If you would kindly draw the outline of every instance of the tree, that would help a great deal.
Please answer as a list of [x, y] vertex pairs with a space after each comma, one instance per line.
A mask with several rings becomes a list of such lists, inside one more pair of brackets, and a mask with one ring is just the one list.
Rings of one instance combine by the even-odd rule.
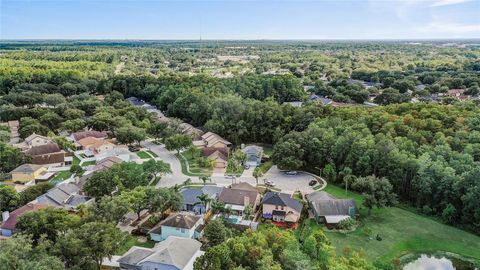
[[40, 117], [39, 119], [41, 124], [45, 125], [46, 126], [51, 130], [56, 130], [60, 125], [63, 120], [59, 115], [54, 112], [48, 112]]
[[138, 187], [137, 187], [132, 190], [125, 191], [120, 194], [120, 198], [125, 201], [127, 202], [130, 207], [137, 215], [138, 220], [140, 220], [141, 214], [142, 211], [148, 209], [150, 199], [147, 193], [146, 189], [150, 187], [144, 187], [140, 186]]
[[122, 239], [122, 235], [118, 228], [116, 228], [114, 224], [110, 224], [95, 222], [91, 222], [82, 225], [79, 229], [74, 231], [76, 235], [82, 242], [82, 246], [88, 247], [88, 258], [95, 262], [97, 270], [100, 270], [102, 262], [104, 258], [111, 258], [115, 253], [118, 249], [119, 246]]
[[158, 141], [160, 138], [166, 135], [168, 127], [168, 123], [160, 122], [155, 122], [147, 129], [147, 133], [151, 135], [153, 137]]
[[304, 165], [303, 158], [304, 151], [301, 146], [292, 140], [283, 141], [278, 143], [274, 148], [274, 152], [272, 156], [273, 162], [277, 164], [279, 168], [287, 170], [295, 170], [300, 168]]
[[85, 128], [86, 124], [86, 122], [82, 119], [73, 119], [69, 120], [66, 120], [63, 124], [63, 129], [64, 129], [70, 132], [76, 132], [81, 130]]
[[200, 195], [196, 197], [199, 199], [199, 202], [195, 204], [200, 204], [204, 206], [206, 208], [207, 208], [209, 204], [212, 200], [208, 194], [203, 193]]
[[27, 188], [20, 193], [20, 201], [19, 205], [24, 205], [34, 200], [38, 197], [45, 193], [49, 190], [55, 186], [51, 183], [49, 182], [45, 182], [43, 183], [39, 183], [33, 186], [31, 186]]
[[148, 179], [152, 179], [151, 181], [156, 184], [163, 174], [171, 173], [170, 165], [160, 160], [157, 160], [151, 159], [141, 164], [142, 165], [144, 171], [147, 175]]
[[147, 208], [151, 214], [158, 212], [162, 217], [164, 212], [170, 209], [172, 211], [177, 211], [181, 209], [183, 204], [183, 198], [181, 194], [175, 189], [171, 188], [157, 188], [149, 187], [146, 191], [149, 198], [148, 202], [148, 206]]
[[337, 175], [335, 167], [336, 166], [332, 163], [330, 163], [326, 165], [323, 171], [323, 175], [327, 178], [327, 180], [331, 182], [335, 182], [337, 177]]
[[365, 177], [361, 177], [356, 179], [352, 186], [353, 189], [360, 192], [364, 195], [364, 205], [369, 209], [368, 214], [370, 215], [373, 207], [380, 208], [395, 205], [397, 202], [397, 195], [393, 193], [393, 187], [389, 181], [385, 178], [377, 178], [374, 176], [369, 176]]
[[20, 196], [13, 187], [14, 186], [4, 185], [0, 185], [0, 210], [1, 212], [6, 211], [12, 211], [18, 207], [20, 200]]
[[11, 171], [17, 167], [22, 164], [30, 162], [30, 158], [28, 157], [22, 152], [19, 149], [3, 143], [0, 143], [0, 173], [7, 173]]
[[57, 258], [48, 254], [46, 251], [45, 246], [49, 244], [48, 241], [43, 241], [35, 247], [32, 246], [32, 242], [29, 236], [27, 235], [18, 234], [5, 240], [0, 241], [0, 270], [10, 270], [14, 269], [23, 270], [63, 270], [65, 265]]
[[73, 164], [70, 168], [70, 171], [72, 174], [81, 175], [83, 174], [84, 170], [81, 166], [77, 164]]
[[68, 229], [76, 227], [80, 222], [80, 218], [77, 216], [69, 214], [64, 208], [53, 208], [50, 207], [26, 213], [19, 218], [16, 228], [24, 234], [31, 235], [34, 243], [36, 245], [43, 235], [45, 235], [47, 240], [55, 242], [58, 235], [67, 231]]
[[192, 143], [191, 139], [187, 135], [177, 134], [176, 134], [164, 140], [165, 146], [169, 151], [173, 151], [173, 150], [177, 151], [178, 154], [182, 148], [183, 149], [191, 145]]
[[5, 126], [0, 126], [0, 143], [8, 143], [10, 140], [11, 133], [9, 128]]
[[221, 219], [214, 219], [216, 220], [211, 220], [205, 227], [204, 232], [204, 236], [207, 240], [208, 242], [208, 246], [211, 247], [218, 245], [225, 242], [228, 238], [230, 234], [230, 232], [228, 228], [224, 225]]
[[104, 196], [99, 200], [92, 204], [87, 207], [87, 214], [85, 220], [116, 224], [130, 211], [130, 207], [129, 202], [118, 196]]
[[132, 126], [126, 126], [119, 128], [116, 132], [117, 140], [121, 143], [130, 145], [131, 144], [135, 143], [139, 144], [140, 142], [146, 138], [146, 133], [144, 129]]
[[49, 106], [57, 107], [58, 105], [66, 102], [66, 100], [64, 96], [63, 95], [54, 93], [55, 94], [49, 94], [44, 97], [44, 102]]
[[114, 192], [120, 187], [122, 187], [122, 183], [120, 177], [111, 170], [105, 170], [103, 171], [94, 172], [87, 182], [84, 187], [84, 192], [89, 196], [99, 199], [104, 196], [110, 195]]

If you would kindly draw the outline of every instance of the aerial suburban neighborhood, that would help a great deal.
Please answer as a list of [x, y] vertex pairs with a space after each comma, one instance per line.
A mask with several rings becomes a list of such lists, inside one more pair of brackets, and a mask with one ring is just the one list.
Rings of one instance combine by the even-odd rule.
[[459, 0], [227, 1], [186, 0], [182, 1], [78, 1], [0, 1], [0, 270], [480, 270], [480, 37], [478, 0]]

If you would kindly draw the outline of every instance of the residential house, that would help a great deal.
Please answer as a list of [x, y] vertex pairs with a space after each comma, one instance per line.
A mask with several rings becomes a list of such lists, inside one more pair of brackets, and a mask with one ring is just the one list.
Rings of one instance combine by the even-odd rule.
[[74, 183], [69, 182], [67, 183], [62, 183], [51, 189], [46, 193], [36, 198], [34, 202], [36, 204], [62, 208], [64, 208], [69, 211], [76, 211], [76, 209], [79, 205], [86, 204], [93, 202], [93, 198], [79, 194], [81, 190], [79, 186]]
[[355, 201], [352, 199], [338, 199], [326, 192], [322, 191], [318, 191], [307, 195], [306, 196], [307, 201], [317, 223], [325, 223], [329, 227], [333, 227], [337, 224], [343, 220], [350, 218], [355, 218], [357, 214], [357, 209]]
[[264, 197], [262, 203], [262, 216], [267, 219], [271, 219], [275, 222], [282, 223], [286, 223], [292, 225], [296, 225], [302, 213], [303, 205], [300, 201], [294, 198], [290, 194], [274, 192], [267, 192]]
[[203, 193], [208, 195], [209, 196], [211, 200], [218, 200], [219, 194], [223, 191], [224, 187], [215, 186], [211, 185], [206, 185], [201, 189]]
[[180, 212], [178, 213], [174, 213], [162, 221], [149, 231], [152, 240], [159, 242], [164, 240], [171, 236], [194, 239], [199, 239], [202, 235], [204, 225], [202, 216], [184, 212]]
[[108, 134], [104, 131], [100, 132], [101, 131], [90, 130], [88, 131], [82, 131], [71, 134], [68, 138], [69, 139], [74, 142], [77, 148], [77, 150], [81, 150], [82, 146], [78, 143], [81, 139], [89, 137], [93, 137], [99, 139], [104, 139], [108, 138]]
[[17, 182], [26, 183], [34, 180], [43, 174], [47, 172], [47, 168], [43, 166], [34, 164], [23, 164], [11, 171], [11, 175], [12, 179], [13, 182]]
[[32, 158], [31, 162], [34, 164], [63, 164], [65, 159], [66, 152], [60, 148], [56, 143], [50, 143], [31, 147], [24, 153]]
[[134, 106], [143, 106], [145, 103], [146, 102], [136, 97], [130, 97], [125, 99], [127, 100], [127, 101]]
[[200, 148], [223, 148], [227, 147], [227, 148], [231, 146], [231, 143], [218, 135], [212, 132], [207, 132], [201, 136], [201, 140], [195, 141], [192, 143], [196, 146]]
[[246, 154], [246, 165], [253, 167], [259, 166], [261, 163], [263, 151], [263, 147], [252, 145], [250, 145], [245, 147], [241, 150]]
[[116, 146], [114, 144], [102, 138], [88, 137], [86, 137], [79, 140], [78, 143], [81, 147], [82, 150], [88, 150], [95, 154], [101, 154], [105, 152], [113, 150]]
[[28, 147], [32, 147], [39, 146], [43, 145], [50, 144], [54, 143], [51, 139], [45, 136], [40, 135], [35, 133], [33, 133], [24, 140]]
[[229, 149], [226, 147], [216, 148], [218, 147], [206, 147], [201, 149], [202, 155], [202, 156], [215, 162], [214, 167], [217, 168], [223, 169], [227, 167], [228, 161]]
[[332, 105], [333, 101], [332, 99], [322, 97], [315, 94], [312, 94], [309, 98], [310, 101], [322, 103], [320, 104], [324, 105]]
[[16, 231], [16, 226], [19, 218], [26, 213], [39, 210], [40, 209], [45, 208], [48, 206], [41, 205], [37, 205], [30, 203], [27, 204], [17, 209], [10, 213], [10, 212], [6, 211], [2, 213], [2, 218], [3, 222], [0, 227], [1, 233], [1, 235], [6, 236], [8, 237], [13, 235]]
[[206, 213], [209, 209], [210, 204], [204, 205], [204, 203], [198, 198], [204, 194], [203, 191], [199, 189], [189, 188], [190, 189], [185, 189], [181, 191], [181, 192], [183, 199], [183, 205], [182, 209], [183, 211], [192, 212], [197, 215], [200, 215]]
[[83, 194], [82, 193], [83, 188], [88, 181], [93, 175], [93, 172], [103, 171], [112, 167], [116, 164], [119, 164], [123, 162], [123, 160], [117, 157], [110, 157], [108, 158], [107, 158], [97, 162], [93, 169], [93, 170], [85, 172], [81, 177], [76, 177], [75, 180], [75, 185], [80, 189], [79, 194]]
[[205, 133], [201, 130], [192, 126], [191, 124], [186, 123], [182, 123], [179, 125], [179, 129], [181, 133], [189, 136], [193, 139], [196, 140], [200, 140], [202, 135]]
[[470, 96], [463, 94], [465, 93], [465, 89], [451, 89], [447, 91], [447, 96], [460, 100], [466, 100], [470, 98]]
[[231, 208], [233, 213], [239, 216], [243, 216], [246, 207], [250, 205], [252, 208], [253, 213], [258, 205], [260, 201], [260, 195], [256, 189], [252, 186], [247, 183], [242, 182], [234, 185], [230, 188], [224, 188], [219, 195], [218, 200], [224, 203], [226, 207]]
[[192, 239], [170, 236], [166, 240], [159, 243], [152, 248], [146, 248], [134, 246], [127, 251], [117, 262], [119, 263], [120, 269], [137, 270], [193, 270], [193, 265], [196, 259], [204, 253], [204, 252], [200, 250], [201, 244], [199, 241]]
[[298, 101], [291, 101], [289, 102], [284, 102], [283, 105], [289, 105], [293, 107], [298, 107], [296, 108], [302, 107], [303, 103], [304, 102]]

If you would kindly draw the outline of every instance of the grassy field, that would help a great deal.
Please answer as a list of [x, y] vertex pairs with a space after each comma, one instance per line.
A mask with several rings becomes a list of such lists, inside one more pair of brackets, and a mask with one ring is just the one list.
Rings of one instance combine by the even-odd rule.
[[80, 159], [75, 156], [73, 156], [72, 164], [75, 165], [79, 165], [80, 163]]
[[[182, 173], [188, 176], [194, 176], [198, 177], [205, 176], [210, 176], [213, 170], [200, 167], [196, 161], [196, 159], [193, 159], [186, 155], [175, 154], [180, 161], [182, 170]], [[189, 166], [189, 172], [187, 169], [187, 163]]]
[[[356, 201], [361, 213], [360, 224], [359, 228], [354, 232], [347, 234], [335, 232], [326, 232], [328, 237], [332, 243], [337, 249], [337, 253], [341, 254], [345, 248], [349, 247], [355, 250], [363, 252], [367, 258], [373, 261], [378, 260], [382, 262], [390, 262], [396, 258], [409, 253], [431, 253], [437, 251], [443, 251], [455, 253], [462, 256], [480, 261], [480, 237], [462, 230], [437, 222], [431, 218], [422, 216], [410, 211], [395, 207], [380, 209], [374, 209], [371, 216], [366, 215], [367, 209], [362, 206], [362, 196], [356, 193], [350, 192], [346, 194], [344, 189], [329, 184], [325, 190], [338, 198], [352, 198]], [[320, 226], [311, 220], [307, 220], [305, 225], [307, 229], [320, 229]], [[377, 233], [384, 239], [380, 241], [375, 240]]]

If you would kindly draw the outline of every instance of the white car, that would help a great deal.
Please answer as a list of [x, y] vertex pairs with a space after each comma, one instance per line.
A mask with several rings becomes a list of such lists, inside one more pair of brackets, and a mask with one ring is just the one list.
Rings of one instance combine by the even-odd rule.
[[265, 182], [266, 185], [272, 187], [276, 186], [275, 185], [275, 183], [273, 181], [269, 180]]
[[290, 175], [297, 175], [298, 174], [297, 171], [288, 171], [286, 172], [285, 173], [285, 174]]

